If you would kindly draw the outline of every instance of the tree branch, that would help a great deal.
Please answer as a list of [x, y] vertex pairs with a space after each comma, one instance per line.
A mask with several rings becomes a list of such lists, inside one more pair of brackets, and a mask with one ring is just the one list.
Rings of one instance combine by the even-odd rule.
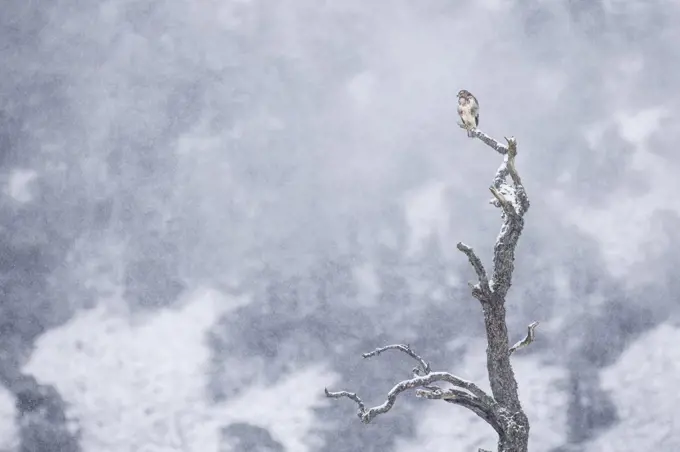
[[363, 402], [357, 394], [346, 391], [332, 392], [325, 389], [326, 396], [332, 398], [339, 398], [346, 397], [356, 402], [359, 406], [358, 415], [363, 423], [369, 423], [376, 417], [389, 411], [395, 403], [398, 395], [407, 390], [431, 385], [433, 383], [443, 381], [467, 390], [473, 395], [482, 403], [490, 407], [494, 404], [493, 399], [477, 386], [473, 383], [469, 382], [447, 372], [433, 372], [423, 376], [418, 376], [401, 382], [397, 384], [388, 392], [386, 401], [380, 405], [366, 410]]
[[495, 199], [494, 205], [501, 208], [506, 216], [511, 217], [518, 215], [514, 207], [512, 200], [507, 198], [512, 196], [512, 193], [504, 189], [505, 187], [501, 186], [500, 189], [492, 185], [489, 188]]
[[367, 410], [361, 398], [355, 393], [345, 391], [331, 392], [325, 389], [326, 396], [330, 398], [349, 398], [359, 405], [358, 416], [363, 423], [368, 423], [377, 416], [388, 412], [394, 405], [398, 395], [407, 390], [417, 388], [424, 388], [433, 393], [442, 390], [431, 385], [436, 382], [445, 382], [468, 392], [462, 392], [475, 400], [479, 407], [485, 407], [490, 413], [496, 404], [493, 398], [475, 384], [447, 372], [430, 372], [429, 364], [406, 345], [389, 345], [361, 355], [365, 358], [376, 356], [387, 350], [398, 350], [406, 353], [418, 361], [421, 369], [426, 371], [424, 375], [417, 375], [412, 378], [398, 383], [390, 390], [384, 403]]
[[359, 408], [358, 415], [361, 419], [366, 410], [365, 409], [365, 405], [360, 397], [355, 393], [350, 392], [346, 391], [339, 391], [331, 392], [326, 388], [324, 388], [325, 395], [329, 398], [340, 398], [344, 397], [348, 398], [353, 401], [357, 404]]
[[[494, 266], [491, 289], [499, 299], [504, 299], [511, 285], [514, 268], [514, 257], [516, 247], [524, 226], [524, 221], [523, 217], [529, 207], [528, 197], [515, 166], [515, 158], [517, 154], [517, 142], [515, 137], [506, 138], [508, 151], [495, 176], [491, 190], [495, 198], [494, 204], [502, 209], [503, 224], [495, 245], [493, 262]], [[510, 186], [506, 181], [509, 174], [514, 184]]]
[[517, 155], [517, 140], [512, 136], [511, 138], [505, 138], [508, 143], [508, 157], [506, 165], [514, 185], [516, 197], [519, 204], [518, 214], [523, 216], [530, 207], [530, 203], [523, 184], [515, 166], [515, 159]]
[[485, 270], [481, 261], [472, 248], [459, 241], [457, 245], [457, 249], [465, 254], [478, 277], [478, 283], [471, 286], [474, 295], [481, 300], [490, 295], [490, 290], [488, 278]]
[[478, 399], [463, 391], [455, 389], [442, 390], [438, 388], [428, 390], [420, 389], [416, 390], [416, 396], [429, 399], [441, 400], [468, 408], [488, 423], [500, 434], [502, 433], [502, 428], [495, 410], [496, 405], [487, 406], [482, 403]]
[[[497, 171], [492, 185], [497, 191], [502, 192], [511, 199], [511, 203], [515, 208], [520, 216], [524, 214], [529, 207], [529, 200], [519, 175], [515, 166], [515, 160], [517, 153], [517, 142], [514, 137], [506, 138], [508, 145], [508, 152], [505, 156], [504, 160]], [[506, 184], [506, 179], [509, 174], [514, 186], [512, 187]], [[491, 201], [497, 205], [498, 199]]]
[[[500, 154], [503, 155], [508, 154], [508, 150], [507, 146], [503, 145], [477, 128], [469, 130], [471, 136], [479, 139]], [[466, 127], [460, 126], [464, 129]]]
[[525, 338], [519, 341], [512, 346], [509, 351], [510, 355], [516, 351], [529, 345], [533, 342], [535, 338], [535, 334], [534, 330], [539, 324], [538, 320], [528, 325], [527, 334]]
[[417, 375], [424, 375], [430, 373], [430, 365], [422, 358], [418, 355], [407, 345], [398, 344], [396, 345], [390, 345], [378, 348], [371, 352], [365, 353], [361, 355], [364, 359], [379, 355], [385, 351], [390, 350], [398, 350], [403, 352], [409, 355], [419, 363], [419, 367], [414, 368], [413, 372]]

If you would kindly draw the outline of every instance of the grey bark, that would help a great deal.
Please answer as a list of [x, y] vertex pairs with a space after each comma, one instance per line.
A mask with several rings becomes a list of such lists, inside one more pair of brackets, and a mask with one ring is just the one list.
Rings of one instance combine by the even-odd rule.
[[[363, 355], [364, 359], [376, 356], [387, 350], [401, 351], [412, 357], [419, 364], [413, 370], [413, 377], [397, 384], [390, 390], [384, 403], [368, 410], [358, 395], [347, 391], [332, 392], [325, 390], [326, 396], [332, 398], [349, 398], [358, 404], [358, 416], [363, 423], [368, 423], [377, 416], [388, 412], [395, 404], [398, 396], [407, 390], [415, 389], [416, 396], [431, 399], [441, 400], [468, 408], [489, 424], [498, 434], [497, 452], [527, 452], [530, 426], [519, 399], [517, 383], [510, 360], [512, 353], [530, 344], [534, 339], [534, 330], [539, 322], [534, 322], [528, 326], [526, 337], [510, 348], [506, 320], [505, 297], [512, 283], [516, 247], [524, 226], [524, 216], [531, 205], [515, 165], [517, 146], [516, 138], [506, 138], [506, 146], [477, 129], [471, 129], [469, 135], [479, 139], [504, 157], [490, 187], [493, 198], [490, 202], [500, 209], [503, 223], [494, 247], [493, 270], [489, 278], [482, 262], [472, 248], [460, 242], [456, 247], [466, 255], [477, 276], [477, 281], [470, 284], [471, 294], [481, 302], [487, 339], [487, 369], [491, 390], [491, 396], [474, 384], [447, 372], [433, 372], [429, 364], [407, 345], [389, 345]], [[447, 383], [452, 386], [443, 390], [436, 383]]]

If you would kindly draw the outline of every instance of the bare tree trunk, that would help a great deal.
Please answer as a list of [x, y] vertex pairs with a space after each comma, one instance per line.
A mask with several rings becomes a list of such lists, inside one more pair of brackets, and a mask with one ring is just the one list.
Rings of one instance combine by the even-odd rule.
[[[526, 337], [510, 348], [506, 320], [505, 297], [512, 284], [515, 250], [524, 226], [524, 216], [530, 205], [525, 189], [515, 168], [515, 158], [517, 154], [517, 141], [513, 138], [506, 138], [507, 145], [502, 144], [477, 129], [467, 130], [470, 137], [477, 138], [505, 157], [497, 171], [490, 189], [493, 196], [491, 203], [501, 210], [503, 223], [494, 248], [493, 271], [490, 279], [481, 261], [472, 248], [460, 242], [456, 247], [466, 255], [477, 276], [477, 282], [470, 284], [471, 294], [481, 302], [487, 339], [487, 368], [491, 391], [490, 396], [473, 383], [447, 372], [432, 372], [429, 364], [406, 345], [389, 345], [363, 355], [364, 359], [375, 356], [387, 350], [398, 350], [408, 354], [418, 362], [418, 367], [413, 369], [413, 377], [400, 382], [391, 389], [384, 404], [368, 409], [356, 394], [345, 391], [333, 392], [325, 391], [327, 396], [333, 398], [346, 397], [356, 402], [359, 408], [358, 415], [362, 422], [369, 423], [373, 418], [390, 410], [401, 392], [416, 388], [416, 396], [444, 401], [466, 407], [488, 423], [499, 434], [497, 452], [527, 452], [530, 426], [519, 399], [517, 383], [510, 359], [511, 353], [530, 344], [534, 339], [535, 322], [528, 326]], [[443, 389], [434, 385], [438, 382], [450, 383], [451, 387]], [[506, 182], [509, 176], [511, 183]]]

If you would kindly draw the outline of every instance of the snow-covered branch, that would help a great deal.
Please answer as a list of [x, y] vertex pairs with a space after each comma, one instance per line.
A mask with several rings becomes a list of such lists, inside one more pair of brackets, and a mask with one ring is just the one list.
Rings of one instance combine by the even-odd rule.
[[430, 387], [416, 390], [416, 396], [434, 400], [443, 400], [447, 402], [465, 407], [472, 411], [485, 421], [500, 434], [502, 433], [502, 428], [499, 421], [498, 406], [495, 402], [488, 404], [469, 394], [464, 391], [454, 388], [443, 390], [437, 387]]
[[[498, 141], [487, 135], [479, 129], [471, 129], [470, 132], [471, 136], [479, 139], [489, 146], [493, 149], [500, 154], [504, 155], [508, 153], [508, 147], [498, 142]], [[464, 129], [466, 127], [460, 126]]]
[[[420, 368], [414, 369], [414, 373], [423, 373], [410, 379], [399, 382], [388, 392], [386, 402], [367, 410], [362, 399], [355, 393], [344, 391], [331, 392], [325, 389], [326, 396], [330, 398], [348, 398], [356, 403], [359, 408], [357, 413], [362, 422], [369, 423], [377, 416], [388, 412], [394, 405], [399, 394], [411, 389], [422, 388], [417, 394], [421, 397], [446, 400], [450, 402], [465, 406], [475, 412], [486, 420], [496, 420], [495, 408], [497, 405], [493, 398], [475, 384], [450, 373], [446, 372], [431, 372], [429, 364], [419, 356], [407, 345], [389, 345], [364, 354], [364, 358], [378, 355], [387, 350], [398, 350], [408, 354], [419, 362]], [[453, 389], [443, 390], [433, 384], [440, 382], [452, 384]]]
[[481, 261], [472, 248], [459, 241], [457, 245], [457, 249], [465, 254], [478, 277], [478, 284], [471, 284], [471, 288], [474, 296], [481, 300], [486, 299], [490, 294], [490, 288], [487, 274]]
[[370, 352], [362, 354], [362, 358], [368, 358], [379, 355], [385, 351], [390, 350], [398, 350], [403, 352], [407, 354], [417, 361], [420, 366], [413, 369], [413, 373], [416, 375], [424, 375], [430, 373], [430, 365], [422, 358], [418, 355], [407, 345], [399, 344], [394, 345], [390, 345], [378, 348]]
[[[498, 298], [503, 299], [511, 285], [514, 268], [514, 257], [517, 244], [524, 227], [524, 216], [530, 205], [528, 197], [515, 166], [515, 160], [517, 153], [517, 142], [515, 137], [506, 138], [508, 145], [504, 160], [497, 171], [490, 189], [494, 197], [490, 202], [502, 210], [503, 224], [494, 248], [493, 272], [491, 288]], [[512, 183], [511, 185], [507, 181], [509, 175]]]
[[538, 325], [540, 323], [536, 321], [529, 324], [527, 330], [527, 334], [524, 339], [521, 340], [514, 344], [509, 350], [510, 354], [514, 353], [516, 351], [529, 345], [534, 341], [535, 337], [535, 329]]

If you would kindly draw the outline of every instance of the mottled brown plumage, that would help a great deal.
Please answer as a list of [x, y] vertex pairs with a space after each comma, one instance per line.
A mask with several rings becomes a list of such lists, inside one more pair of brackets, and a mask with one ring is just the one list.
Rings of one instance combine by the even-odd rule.
[[458, 106], [457, 110], [463, 125], [468, 131], [468, 136], [472, 138], [472, 129], [478, 128], [479, 120], [479, 104], [475, 96], [466, 90], [460, 90], [458, 94]]

